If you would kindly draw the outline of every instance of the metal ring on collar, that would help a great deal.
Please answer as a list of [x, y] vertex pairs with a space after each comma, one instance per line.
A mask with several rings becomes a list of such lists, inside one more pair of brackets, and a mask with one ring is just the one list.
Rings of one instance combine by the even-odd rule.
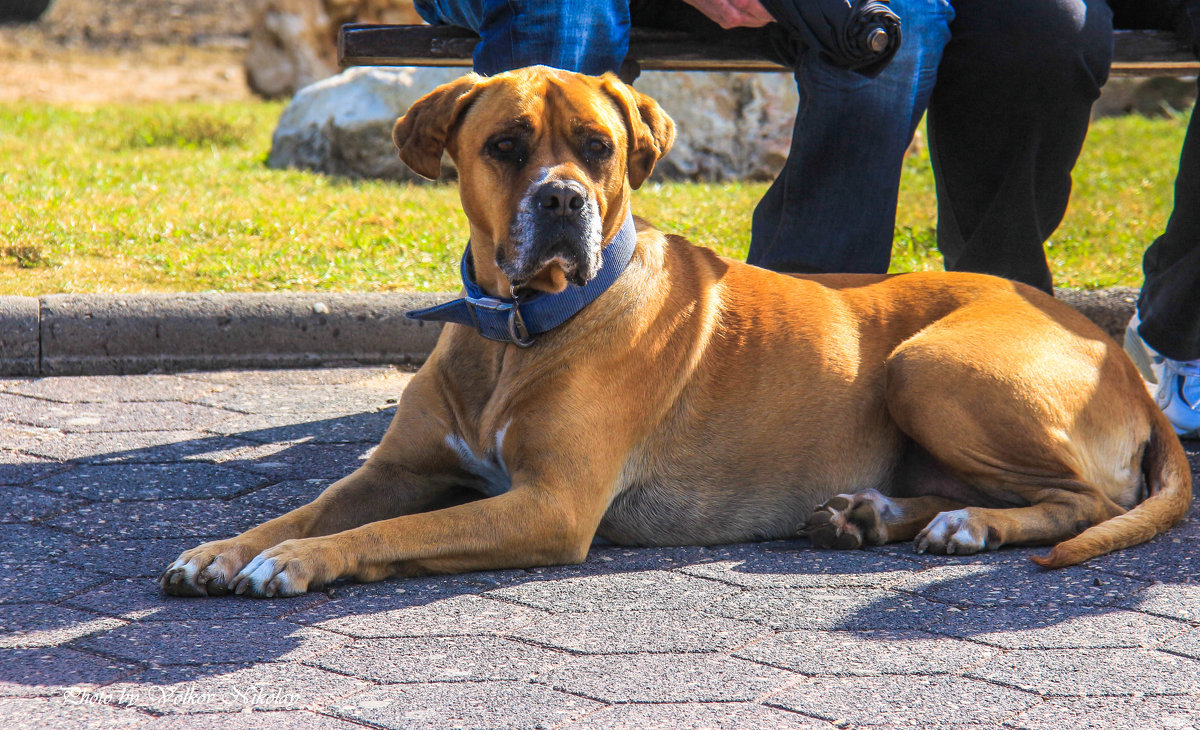
[[519, 347], [524, 348], [530, 347], [535, 342], [535, 337], [529, 333], [519, 312], [518, 307], [515, 302], [509, 311], [509, 315], [507, 320], [509, 335], [511, 342]]

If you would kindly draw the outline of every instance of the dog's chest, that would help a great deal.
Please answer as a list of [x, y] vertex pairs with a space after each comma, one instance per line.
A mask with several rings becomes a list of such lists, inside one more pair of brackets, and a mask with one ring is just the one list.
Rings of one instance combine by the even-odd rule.
[[451, 433], [445, 437], [445, 443], [457, 456], [460, 468], [477, 478], [470, 485], [487, 497], [493, 497], [508, 492], [512, 487], [512, 480], [503, 456], [503, 446], [510, 422], [497, 430], [489, 441], [487, 448], [475, 449], [459, 434]]

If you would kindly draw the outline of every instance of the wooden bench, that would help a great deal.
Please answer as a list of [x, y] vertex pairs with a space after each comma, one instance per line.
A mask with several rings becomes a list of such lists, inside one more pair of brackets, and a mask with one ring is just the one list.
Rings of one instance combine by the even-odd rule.
[[[341, 27], [338, 38], [338, 59], [342, 66], [470, 66], [478, 36], [469, 30], [445, 26], [348, 24]], [[642, 70], [715, 71], [785, 71], [789, 70], [764, 58], [760, 50], [750, 43], [723, 40], [701, 39], [684, 32], [632, 28], [627, 63], [633, 62]], [[1122, 30], [1116, 32], [1112, 76], [1188, 76], [1200, 73], [1200, 64], [1185, 45], [1168, 31]]]

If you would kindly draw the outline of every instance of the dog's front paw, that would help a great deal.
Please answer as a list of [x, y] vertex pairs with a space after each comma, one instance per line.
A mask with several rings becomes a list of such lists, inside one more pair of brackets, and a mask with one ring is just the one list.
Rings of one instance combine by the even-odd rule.
[[186, 551], [163, 572], [159, 580], [162, 589], [167, 595], [184, 596], [223, 596], [232, 589], [232, 579], [256, 552], [253, 547], [240, 542], [236, 539], [209, 542]]
[[296, 596], [304, 593], [311, 587], [316, 587], [326, 582], [324, 564], [320, 550], [311, 545], [311, 541], [301, 540], [288, 540], [264, 551], [255, 557], [235, 576], [231, 587], [237, 594], [263, 598]]
[[888, 499], [876, 490], [865, 490], [858, 493], [837, 495], [814, 510], [804, 529], [812, 543], [818, 547], [837, 549], [857, 549], [866, 544], [884, 544], [887, 540], [882, 511], [888, 507], [879, 502], [888, 503]]
[[939, 513], [916, 537], [916, 551], [922, 553], [969, 555], [988, 549], [993, 550], [1000, 546], [998, 540], [981, 520], [973, 518], [967, 508]]

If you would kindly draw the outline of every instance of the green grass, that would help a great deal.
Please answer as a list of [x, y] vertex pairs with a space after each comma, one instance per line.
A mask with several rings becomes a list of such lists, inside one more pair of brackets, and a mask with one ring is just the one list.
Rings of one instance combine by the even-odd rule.
[[[88, 110], [18, 102], [0, 105], [0, 294], [36, 295], [65, 292], [340, 290], [444, 290], [456, 288], [456, 264], [467, 234], [454, 187], [343, 180], [304, 172], [268, 170], [264, 163], [280, 104], [251, 102], [216, 105], [107, 105]], [[1173, 177], [1186, 119], [1125, 118], [1094, 124], [1077, 171], [1071, 210], [1047, 248], [1059, 284], [1084, 287], [1140, 283], [1140, 256], [1163, 226], [1171, 204]], [[740, 259], [748, 248], [751, 211], [767, 185], [649, 184], [635, 194], [635, 211], [663, 227]], [[893, 271], [941, 269], [934, 242], [936, 215], [927, 155], [919, 149], [905, 164], [893, 261]]]

